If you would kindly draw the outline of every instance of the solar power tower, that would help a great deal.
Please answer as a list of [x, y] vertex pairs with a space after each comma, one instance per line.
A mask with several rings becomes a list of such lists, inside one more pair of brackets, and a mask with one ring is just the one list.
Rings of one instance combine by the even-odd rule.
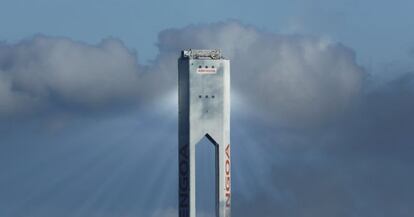
[[215, 148], [215, 162], [211, 162], [215, 167], [215, 183], [210, 183], [216, 186], [215, 207], [217, 217], [230, 217], [231, 213], [231, 176], [230, 172], [231, 168], [230, 149], [230, 66], [229, 61], [222, 56], [220, 50], [190, 50], [183, 50], [178, 61], [179, 87], [179, 217], [196, 217], [196, 168], [195, 164], [196, 160], [196, 147], [198, 143], [202, 138], [207, 137]]

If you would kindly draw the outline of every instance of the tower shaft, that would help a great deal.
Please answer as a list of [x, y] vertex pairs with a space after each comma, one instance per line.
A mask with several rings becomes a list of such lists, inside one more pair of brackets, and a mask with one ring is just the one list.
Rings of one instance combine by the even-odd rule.
[[199, 141], [205, 136], [212, 142], [215, 147], [215, 164], [216, 208], [216, 217], [230, 217], [231, 207], [231, 170], [230, 137], [230, 67], [229, 60], [223, 58], [219, 50], [184, 50], [178, 62], [179, 79], [179, 217], [196, 217], [196, 170], [195, 163], [197, 158], [195, 149]]

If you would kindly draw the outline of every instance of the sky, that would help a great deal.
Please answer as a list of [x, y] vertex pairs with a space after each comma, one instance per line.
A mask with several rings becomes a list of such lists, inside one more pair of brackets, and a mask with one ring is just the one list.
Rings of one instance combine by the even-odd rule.
[[[233, 216], [294, 217], [312, 216], [365, 217], [408, 217], [414, 214], [413, 202], [414, 132], [414, 57], [413, 1], [407, 1], [306, 0], [276, 1], [164, 1], [62, 0], [2, 0], [0, 10], [0, 122], [0, 217], [129, 217], [136, 216], [167, 217], [178, 216], [177, 209], [177, 60], [180, 50], [188, 48], [220, 48], [231, 61], [232, 84], [231, 125], [232, 157], [232, 212]], [[211, 201], [211, 186], [197, 188], [202, 201]], [[200, 165], [207, 165], [211, 156], [208, 149], [201, 151]], [[212, 217], [212, 210], [202, 205], [197, 216]], [[211, 179], [211, 168], [206, 166], [202, 175]]]

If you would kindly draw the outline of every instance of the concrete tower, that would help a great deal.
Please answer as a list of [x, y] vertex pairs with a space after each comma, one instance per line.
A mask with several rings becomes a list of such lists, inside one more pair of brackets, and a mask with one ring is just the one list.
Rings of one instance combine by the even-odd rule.
[[178, 61], [179, 85], [179, 217], [196, 217], [196, 204], [195, 189], [196, 169], [195, 164], [197, 156], [195, 151], [197, 143], [204, 137], [208, 138], [215, 148], [215, 163], [216, 184], [216, 217], [230, 217], [231, 205], [231, 177], [230, 172], [231, 168], [230, 151], [230, 67], [229, 60], [224, 59], [219, 50], [183, 50], [181, 56]]

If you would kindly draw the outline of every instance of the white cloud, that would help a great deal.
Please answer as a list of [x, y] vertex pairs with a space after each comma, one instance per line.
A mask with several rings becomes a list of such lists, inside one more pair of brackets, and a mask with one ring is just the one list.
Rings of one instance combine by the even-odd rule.
[[264, 117], [278, 120], [283, 124], [294, 126], [322, 123], [336, 116], [348, 107], [350, 103], [359, 93], [364, 73], [362, 68], [356, 63], [354, 54], [352, 50], [340, 44], [323, 39], [297, 35], [283, 35], [264, 32], [252, 27], [243, 25], [237, 22], [226, 22], [207, 25], [191, 26], [181, 29], [172, 29], [161, 32], [159, 46], [161, 52], [173, 54], [184, 48], [221, 48], [223, 52], [231, 61], [233, 89], [241, 93], [244, 97], [248, 98], [248, 102], [254, 104], [258, 113], [262, 113]]
[[148, 92], [155, 91], [151, 87], [149, 76], [138, 63], [136, 54], [125, 47], [120, 40], [112, 39], [105, 39], [97, 45], [90, 45], [68, 39], [42, 36], [37, 36], [14, 45], [0, 44], [0, 86], [1, 92], [0, 97], [0, 114], [5, 115], [55, 106], [82, 109], [102, 108], [113, 103], [138, 102], [149, 96]]
[[177, 60], [180, 50], [188, 48], [222, 48], [224, 55], [231, 59], [232, 73], [232, 86], [239, 96], [243, 97], [261, 117], [289, 126], [305, 126], [323, 123], [332, 119], [345, 110], [358, 94], [364, 73], [361, 67], [357, 65], [353, 51], [343, 45], [318, 38], [296, 35], [283, 35], [266, 32], [233, 21], [204, 25], [193, 25], [179, 29], [171, 29], [161, 32], [159, 36], [159, 55], [151, 64], [144, 66], [138, 63], [136, 54], [125, 47], [118, 39], [106, 39], [97, 45], [90, 45], [64, 38], [38, 36], [14, 45], [0, 44], [0, 89], [2, 89], [0, 104], [0, 114], [18, 114], [22, 111], [34, 111], [55, 108], [66, 110], [101, 109], [115, 105], [142, 103], [153, 97], [157, 97], [176, 86], [177, 70]]

